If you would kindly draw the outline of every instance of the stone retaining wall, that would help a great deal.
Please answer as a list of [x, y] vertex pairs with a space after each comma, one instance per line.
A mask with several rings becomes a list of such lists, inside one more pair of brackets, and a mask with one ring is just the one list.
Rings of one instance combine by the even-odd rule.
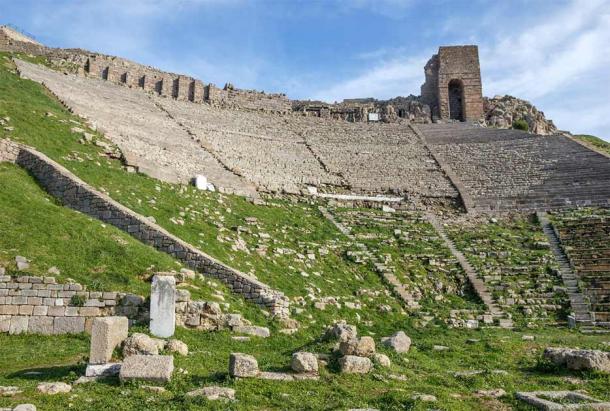
[[119, 314], [128, 316], [133, 319], [138, 317], [144, 307], [144, 298], [135, 295], [113, 292], [102, 292], [86, 291], [82, 285], [74, 283], [58, 284], [54, 277], [20, 276], [21, 277], [0, 276], [0, 332], [8, 332], [12, 334], [28, 333], [51, 334], [80, 333], [91, 329], [92, 321], [95, 317]]
[[[87, 291], [85, 287], [77, 283], [58, 284], [54, 277], [0, 275], [0, 332], [7, 332], [11, 334], [36, 333], [45, 335], [90, 332], [94, 317], [123, 316], [136, 323], [148, 324], [150, 320], [150, 301], [141, 296], [123, 292]], [[218, 302], [192, 301], [189, 292], [182, 290], [176, 293], [175, 315], [178, 326], [209, 331], [238, 328], [242, 326], [249, 326], [250, 322], [237, 313], [223, 313]]]
[[[248, 300], [266, 308], [274, 315], [281, 318], [289, 317], [289, 301], [281, 292], [271, 289], [267, 285], [216, 260], [124, 206], [80, 180], [66, 169], [43, 154], [25, 146], [19, 146], [19, 153], [16, 159], [16, 163], [30, 172], [49, 193], [60, 200], [64, 205], [108, 223], [128, 233], [142, 242], [168, 254], [206, 275], [219, 279], [235, 292], [242, 295]], [[4, 141], [4, 146], [9, 154], [0, 154], [0, 156], [10, 157], [16, 144]], [[1, 153], [4, 147], [0, 146]]]
[[20, 150], [19, 146], [8, 139], [0, 139], [0, 162], [8, 162], [15, 163], [17, 157]]

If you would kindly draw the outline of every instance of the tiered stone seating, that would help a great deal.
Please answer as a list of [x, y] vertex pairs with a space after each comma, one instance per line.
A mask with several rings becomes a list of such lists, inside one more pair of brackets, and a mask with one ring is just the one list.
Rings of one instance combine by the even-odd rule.
[[254, 187], [263, 191], [297, 193], [306, 192], [307, 186], [317, 186], [320, 192], [348, 194], [396, 194], [420, 198], [457, 198], [457, 192], [423, 143], [406, 124], [366, 124], [294, 115], [281, 115], [256, 111], [225, 109], [148, 94], [141, 90], [119, 86], [103, 80], [61, 74], [50, 69], [18, 61], [21, 75], [43, 83], [78, 114], [89, 119], [125, 152], [130, 152], [142, 171], [167, 180], [186, 182], [197, 174], [203, 174], [215, 185], [231, 192], [253, 195]]
[[590, 211], [581, 211], [565, 212], [555, 216], [555, 225], [563, 247], [569, 258], [571, 264], [576, 272], [579, 284], [589, 301], [593, 319], [597, 323], [610, 325], [610, 210], [596, 210], [592, 215]]
[[476, 222], [455, 224], [450, 227], [450, 235], [477, 271], [491, 292], [495, 301], [504, 310], [512, 314], [514, 318], [523, 318], [527, 320], [551, 318], [569, 304], [558, 271], [558, 267], [544, 235], [538, 224], [528, 218], [517, 215], [500, 219], [496, 223], [484, 222]]
[[558, 135], [542, 137], [515, 130], [505, 130], [482, 128], [464, 124], [418, 125], [432, 150], [437, 153], [438, 160], [447, 165], [459, 179], [471, 201], [470, 210], [475, 211], [530, 210], [543, 210], [595, 205], [610, 206], [610, 159], [579, 144], [567, 137]]
[[308, 185], [313, 185], [327, 192], [350, 192], [360, 194], [380, 194], [391, 193], [429, 197], [456, 197], [457, 193], [449, 180], [444, 175], [426, 147], [406, 124], [378, 124], [354, 123], [294, 115], [282, 116], [257, 112], [226, 110], [199, 106], [169, 99], [158, 99], [159, 103], [178, 121], [185, 126], [200, 140], [203, 145], [213, 151], [228, 167], [245, 176], [259, 186], [272, 191], [298, 192]]
[[367, 251], [363, 253], [358, 247], [351, 253], [354, 260], [369, 264], [393, 286], [410, 308], [416, 308], [433, 316], [444, 318], [451, 326], [465, 326], [465, 320], [481, 319], [485, 307], [476, 300], [463, 270], [432, 226], [421, 213], [414, 212], [380, 213], [373, 210], [355, 209], [336, 209], [332, 212], [341, 224], [349, 228], [355, 240]]

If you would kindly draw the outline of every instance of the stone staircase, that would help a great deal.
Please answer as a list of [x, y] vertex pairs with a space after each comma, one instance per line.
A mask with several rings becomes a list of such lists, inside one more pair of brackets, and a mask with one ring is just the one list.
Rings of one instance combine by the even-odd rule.
[[452, 171], [451, 179], [469, 201], [464, 201], [469, 212], [488, 212], [518, 210], [531, 211], [571, 208], [578, 206], [610, 206], [610, 159], [562, 135], [539, 136], [520, 131], [483, 128], [461, 123], [445, 124], [417, 125], [428, 145], [443, 169]]
[[351, 233], [351, 229], [337, 220], [331, 212], [324, 207], [320, 206], [319, 209], [323, 216], [333, 224], [341, 233], [345, 235], [360, 248], [360, 252], [353, 252], [351, 255], [355, 262], [370, 262], [373, 266], [374, 270], [392, 287], [392, 291], [402, 300], [407, 307], [412, 308], [419, 308], [418, 304], [406, 288], [397, 277], [393, 271], [379, 255], [370, 251], [366, 245], [358, 242], [357, 238]]
[[444, 228], [440, 221], [433, 214], [427, 214], [427, 219], [435, 229], [453, 255], [457, 260], [466, 274], [468, 279], [476, 293], [486, 306], [488, 311], [502, 328], [512, 328], [513, 324], [512, 319], [509, 318], [495, 302], [485, 283], [480, 277], [461, 251], [458, 250], [455, 244], [446, 233]]
[[568, 295], [572, 311], [569, 318], [569, 322], [572, 326], [576, 325], [591, 326], [593, 322], [590, 305], [587, 298], [581, 292], [576, 274], [572, 268], [568, 257], [562, 249], [560, 240], [546, 213], [544, 212], [538, 212], [537, 217], [544, 232], [547, 237], [552, 251], [559, 265], [559, 271]]
[[[591, 326], [597, 327], [610, 328], [610, 210], [599, 209], [597, 210], [579, 210], [557, 213], [554, 228], [554, 233], [558, 240], [565, 255], [566, 261], [583, 296], [582, 303], [587, 303]], [[589, 330], [594, 332], [600, 328]]]

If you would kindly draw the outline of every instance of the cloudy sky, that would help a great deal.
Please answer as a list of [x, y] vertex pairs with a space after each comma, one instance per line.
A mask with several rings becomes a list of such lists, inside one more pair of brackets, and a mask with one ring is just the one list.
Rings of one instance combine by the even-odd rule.
[[238, 87], [285, 93], [292, 98], [308, 98], [332, 101], [356, 97], [388, 98], [399, 95], [418, 94], [423, 78], [423, 65], [440, 45], [479, 44], [485, 95], [509, 94], [532, 101], [562, 128], [579, 133], [591, 133], [610, 140], [610, 0], [206, 0], [0, 0], [0, 23], [11, 23], [46, 44], [59, 47], [79, 47], [124, 57], [167, 70], [188, 74], [218, 85], [231, 82]]

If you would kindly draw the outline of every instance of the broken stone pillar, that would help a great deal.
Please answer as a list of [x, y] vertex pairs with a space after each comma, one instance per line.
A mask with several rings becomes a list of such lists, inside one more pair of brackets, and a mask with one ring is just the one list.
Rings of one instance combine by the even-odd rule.
[[150, 331], [155, 337], [166, 338], [173, 336], [175, 329], [175, 303], [176, 295], [175, 278], [172, 276], [154, 275], [152, 282], [150, 305]]
[[89, 364], [103, 364], [108, 363], [111, 359], [113, 351], [117, 345], [121, 344], [128, 336], [128, 317], [114, 316], [112, 317], [98, 317], [93, 320], [91, 339]]

